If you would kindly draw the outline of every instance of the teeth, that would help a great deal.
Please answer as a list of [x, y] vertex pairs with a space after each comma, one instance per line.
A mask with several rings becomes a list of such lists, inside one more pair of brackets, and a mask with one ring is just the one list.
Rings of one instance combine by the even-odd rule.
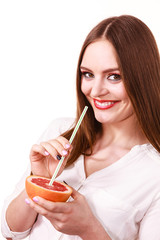
[[102, 102], [102, 103], [98, 101], [95, 101], [97, 105], [104, 107], [107, 106], [114, 104], [114, 102]]

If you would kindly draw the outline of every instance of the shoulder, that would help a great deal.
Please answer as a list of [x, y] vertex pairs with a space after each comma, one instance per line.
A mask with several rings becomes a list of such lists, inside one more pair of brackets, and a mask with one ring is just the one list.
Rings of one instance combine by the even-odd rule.
[[160, 185], [160, 153], [150, 144], [145, 144], [143, 145], [138, 145], [133, 148], [131, 152], [131, 155], [129, 155], [130, 159], [128, 167], [129, 168], [129, 172], [136, 174], [136, 177], [140, 179], [144, 179], [144, 181], [150, 181], [148, 180], [155, 181], [153, 180], [157, 179]]
[[138, 164], [141, 170], [141, 175], [143, 175], [145, 179], [146, 178], [150, 178], [151, 181], [158, 180], [158, 181], [160, 185], [160, 153], [150, 144], [147, 144], [140, 146], [139, 149], [137, 147], [137, 156]]
[[147, 160], [153, 162], [155, 163], [153, 164], [158, 164], [159, 166], [160, 162], [160, 153], [150, 144], [145, 144], [143, 145], [138, 145], [133, 148], [134, 153], [136, 153], [138, 158]]
[[142, 146], [142, 154], [144, 154], [144, 155], [147, 159], [152, 160], [152, 162], [156, 165], [160, 165], [160, 152], [159, 152], [150, 144], [144, 144], [146, 145]]
[[75, 126], [74, 125], [75, 119], [73, 118], [59, 118], [55, 119], [49, 124], [47, 128], [43, 133], [39, 139], [38, 142], [44, 141], [55, 138], [62, 134], [64, 132], [70, 129]]

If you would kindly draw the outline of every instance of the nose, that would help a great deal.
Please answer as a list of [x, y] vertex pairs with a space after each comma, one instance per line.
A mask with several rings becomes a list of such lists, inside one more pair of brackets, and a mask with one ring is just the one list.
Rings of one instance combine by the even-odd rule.
[[101, 96], [105, 95], [109, 93], [108, 89], [105, 83], [103, 82], [106, 80], [99, 78], [95, 78], [92, 86], [91, 93], [90, 92], [91, 97], [95, 98]]

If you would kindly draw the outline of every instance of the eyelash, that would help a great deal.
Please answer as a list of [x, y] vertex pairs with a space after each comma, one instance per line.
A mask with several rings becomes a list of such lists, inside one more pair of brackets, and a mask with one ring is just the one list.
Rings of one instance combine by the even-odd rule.
[[[108, 80], [115, 81], [120, 81], [121, 79], [121, 75], [116, 73], [110, 73], [107, 77]], [[94, 76], [92, 73], [88, 72], [81, 72], [81, 75], [85, 77], [86, 79], [90, 79], [95, 77]], [[114, 76], [115, 77], [116, 75], [116, 79], [108, 79], [113, 76]], [[87, 74], [90, 75], [92, 76], [87, 76]]]
[[[108, 79], [112, 81], [120, 81], [121, 79], [121, 75], [116, 73], [114, 73], [110, 74], [107, 78]], [[111, 77], [114, 76], [115, 77], [116, 75], [116, 78], [114, 79], [109, 79]]]
[[[81, 75], [84, 76], [85, 78], [94, 78], [94, 75], [91, 73], [90, 72], [81, 72]], [[88, 75], [91, 75], [90, 77], [89, 76], [87, 76], [87, 73]], [[91, 77], [92, 76], [92, 77]]]

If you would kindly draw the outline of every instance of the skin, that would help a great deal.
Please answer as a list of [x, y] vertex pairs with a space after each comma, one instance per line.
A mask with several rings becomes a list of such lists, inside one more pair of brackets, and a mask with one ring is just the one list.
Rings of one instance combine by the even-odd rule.
[[[126, 118], [133, 116], [133, 109], [129, 98], [126, 92], [122, 79], [121, 79], [119, 67], [116, 58], [116, 54], [115, 50], [112, 45], [109, 41], [101, 41], [96, 42], [89, 45], [86, 50], [81, 64], [82, 80], [81, 89], [84, 94], [87, 98], [91, 105], [95, 114], [95, 118], [104, 125], [112, 124], [116, 124], [118, 122], [122, 121]], [[94, 100], [95, 99], [97, 100], [116, 101], [115, 106], [109, 109], [104, 110], [100, 110], [95, 107]]]
[[[38, 214], [45, 216], [57, 230], [63, 233], [74, 235], [79, 235], [83, 239], [89, 240], [91, 238], [96, 239], [101, 235], [101, 239], [108, 240], [110, 239], [104, 230], [102, 226], [95, 217], [92, 212], [84, 196], [73, 189], [72, 197], [74, 201], [66, 203], [54, 203], [46, 200], [37, 196], [32, 200], [27, 198], [25, 190], [15, 199], [11, 203], [8, 208], [6, 216], [7, 220], [9, 226], [12, 231], [24, 231], [33, 226], [34, 223]], [[59, 138], [46, 142], [44, 142], [39, 145], [33, 145], [30, 155], [32, 173], [35, 175], [39, 175], [48, 177], [51, 174], [48, 172], [53, 172], [56, 167], [58, 162], [56, 157], [58, 153], [60, 156], [64, 150], [68, 153], [65, 154], [67, 160], [67, 157], [72, 148], [69, 143], [68, 140], [62, 137], [57, 137]], [[64, 166], [62, 166], [60, 170], [59, 175], [63, 170]], [[16, 212], [16, 217], [15, 214], [15, 210]]]
[[[93, 154], [89, 157], [85, 156], [85, 165], [86, 175], [88, 176], [96, 171], [106, 167], [114, 163], [130, 151], [132, 147], [138, 144], [143, 144], [147, 142], [147, 140], [138, 124], [131, 102], [126, 92], [119, 68], [115, 49], [109, 41], [103, 39], [89, 45], [86, 49], [80, 67], [82, 75], [81, 89], [84, 94], [90, 103], [93, 109], [95, 117], [98, 121], [102, 123], [102, 135], [97, 136], [97, 140], [93, 150]], [[114, 103], [112, 107], [105, 109], [98, 109], [94, 102], [95, 98], [98, 101], [108, 101]]]
[[[87, 98], [93, 109], [96, 118], [102, 125], [102, 134], [98, 136], [91, 156], [85, 158], [85, 167], [86, 177], [97, 171], [114, 163], [127, 153], [131, 148], [137, 144], [143, 144], [147, 141], [138, 124], [129, 98], [124, 87], [123, 80], [120, 76], [115, 50], [109, 41], [100, 40], [91, 44], [87, 47], [82, 60], [81, 67], [82, 77], [81, 90]], [[100, 223], [93, 214], [84, 196], [73, 189], [72, 197], [74, 201], [63, 203], [54, 203], [41, 198], [37, 196], [32, 200], [27, 198], [25, 190], [14, 200], [10, 204], [7, 211], [7, 221], [12, 231], [23, 231], [33, 226], [38, 213], [45, 216], [58, 231], [71, 235], [77, 235], [86, 240], [94, 239], [105, 240], [110, 240], [110, 238]], [[31, 169], [33, 174], [47, 177], [51, 177], [58, 163], [57, 154], [65, 156], [65, 161], [59, 172], [59, 174], [63, 171], [67, 158], [72, 148], [67, 139], [60, 137], [37, 145], [33, 145], [30, 153]], [[94, 99], [98, 100], [98, 105], [101, 106], [100, 100], [110, 101], [113, 106], [106, 109], [100, 109], [96, 107]], [[16, 221], [14, 215], [16, 210]], [[25, 204], [26, 197], [27, 199]]]
[[56, 168], [59, 161], [57, 159], [57, 155], [63, 156], [66, 158], [65, 159], [58, 174], [59, 175], [60, 175], [64, 168], [67, 160], [67, 157], [70, 152], [72, 148], [68, 140], [63, 137], [59, 136], [57, 139], [53, 139], [46, 142], [42, 142], [41, 144], [37, 145], [38, 144], [33, 145], [30, 153], [30, 157], [32, 170], [32, 174], [47, 177], [52, 177], [52, 174]]
[[[30, 207], [40, 214], [46, 217], [51, 223], [55, 228], [57, 230], [63, 233], [70, 235], [77, 235], [84, 239], [88, 240], [92, 238], [93, 240], [95, 239], [108, 240], [110, 239], [99, 222], [98, 221], [94, 216], [84, 196], [73, 189], [72, 197], [74, 201], [66, 203], [55, 203], [48, 201], [47, 201], [42, 198], [38, 197], [34, 198], [34, 202], [30, 200], [30, 204], [29, 202]], [[102, 236], [99, 238], [97, 237]]]

